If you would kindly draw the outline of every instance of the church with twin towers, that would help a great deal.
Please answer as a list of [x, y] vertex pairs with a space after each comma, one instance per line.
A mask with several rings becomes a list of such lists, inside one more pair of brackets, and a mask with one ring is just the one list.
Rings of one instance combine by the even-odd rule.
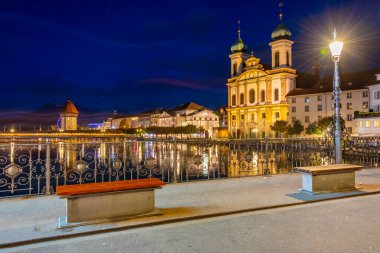
[[228, 130], [231, 138], [237, 138], [241, 139], [250, 138], [275, 137], [275, 133], [271, 130], [270, 126], [277, 120], [288, 120], [288, 105], [286, 99], [286, 94], [296, 87], [296, 71], [292, 66], [292, 46], [294, 42], [291, 39], [292, 32], [284, 25], [282, 13], [280, 13], [280, 22], [272, 32], [268, 50], [271, 54], [271, 69], [265, 69], [258, 58], [252, 53], [248, 53], [248, 49], [241, 36], [240, 25], [238, 31], [238, 37], [235, 43], [231, 47], [231, 53], [229, 57], [231, 61], [231, 69], [230, 77], [227, 82], [228, 94], [228, 105], [227, 109], [228, 117]]

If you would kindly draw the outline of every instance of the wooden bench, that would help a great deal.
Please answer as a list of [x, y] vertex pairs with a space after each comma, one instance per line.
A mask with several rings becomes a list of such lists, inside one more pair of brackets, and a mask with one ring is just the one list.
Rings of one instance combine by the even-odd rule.
[[344, 164], [333, 164], [335, 165], [299, 167], [296, 167], [295, 170], [302, 173], [302, 191], [309, 193], [316, 194], [327, 193], [341, 191], [349, 191], [356, 190], [355, 183], [355, 171], [360, 170], [364, 167], [363, 166]]
[[59, 224], [59, 228], [75, 226], [75, 223], [82, 223], [84, 222], [89, 224], [103, 222], [112, 219], [126, 217], [146, 215], [150, 213], [154, 213], [155, 205], [154, 190], [161, 187], [166, 184], [159, 179], [153, 178], [142, 179], [123, 181], [118, 181], [70, 185], [57, 186], [56, 191], [57, 195], [66, 199], [67, 204], [66, 209], [66, 217], [60, 218]]

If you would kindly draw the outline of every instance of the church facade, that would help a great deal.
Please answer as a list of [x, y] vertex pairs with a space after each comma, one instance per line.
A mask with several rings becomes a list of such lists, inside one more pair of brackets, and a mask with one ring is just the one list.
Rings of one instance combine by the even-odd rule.
[[292, 48], [291, 31], [282, 23], [282, 14], [280, 14], [280, 23], [271, 34], [272, 41], [269, 45], [271, 52], [272, 63], [271, 69], [266, 69], [260, 63], [260, 59], [254, 56], [253, 52], [250, 54], [247, 53], [248, 49], [241, 37], [239, 28], [237, 41], [232, 45], [229, 57], [231, 61], [231, 77], [227, 80], [228, 98], [228, 105], [227, 109], [228, 119], [228, 129], [230, 138], [236, 138], [241, 139], [252, 138], [275, 137], [275, 133], [269, 128], [276, 120], [283, 120], [288, 121], [288, 105], [286, 99], [286, 94], [296, 87], [296, 70], [292, 68]]

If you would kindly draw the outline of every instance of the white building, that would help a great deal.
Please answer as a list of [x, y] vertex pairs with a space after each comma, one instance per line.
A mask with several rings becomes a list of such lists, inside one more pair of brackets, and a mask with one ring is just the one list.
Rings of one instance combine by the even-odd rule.
[[[289, 105], [289, 120], [290, 122], [298, 120], [306, 127], [311, 123], [317, 121], [321, 118], [334, 115], [333, 105], [334, 103], [332, 92], [333, 90], [332, 86], [333, 80], [331, 76], [317, 81], [315, 80], [313, 85], [309, 88], [303, 89], [297, 88], [291, 91], [287, 95], [287, 101]], [[368, 86], [372, 77], [374, 77], [374, 71], [363, 71], [365, 72], [360, 72], [341, 74], [341, 115], [345, 121], [345, 124], [349, 133], [355, 135], [358, 133], [354, 119], [354, 112], [369, 112], [370, 98]], [[380, 103], [380, 86], [379, 88], [379, 105]], [[300, 84], [299, 80], [297, 80], [297, 84]], [[310, 82], [311, 78], [307, 81]]]
[[359, 112], [355, 114], [355, 123], [357, 131], [357, 136], [380, 136], [380, 69], [376, 70], [372, 71], [371, 70], [372, 74], [369, 78], [367, 87], [369, 92], [369, 100], [370, 112]]

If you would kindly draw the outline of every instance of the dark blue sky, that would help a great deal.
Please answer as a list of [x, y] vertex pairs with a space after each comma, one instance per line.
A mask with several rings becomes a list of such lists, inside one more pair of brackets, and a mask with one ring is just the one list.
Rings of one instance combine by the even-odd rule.
[[[242, 38], [261, 60], [269, 63], [270, 49], [270, 34], [278, 23], [278, 1], [222, 1], [188, 1], [64, 0], [28, 1], [2, 0], [0, 6], [0, 81], [2, 89], [0, 95], [0, 110], [34, 109], [48, 102], [62, 105], [68, 97], [81, 106], [111, 111], [115, 109], [132, 112], [159, 107], [171, 107], [190, 100], [212, 108], [226, 104], [226, 79], [229, 74], [229, 59], [230, 47], [236, 40], [236, 20], [241, 19]], [[322, 68], [328, 69], [328, 55], [319, 54], [324, 47], [328, 45], [333, 27], [337, 27], [338, 32], [346, 41], [342, 61], [342, 70], [351, 71], [380, 67], [380, 0], [357, 1], [289, 0], [284, 2], [284, 20], [293, 33], [294, 47], [294, 64], [297, 70], [310, 71], [313, 58], [322, 55]]]

